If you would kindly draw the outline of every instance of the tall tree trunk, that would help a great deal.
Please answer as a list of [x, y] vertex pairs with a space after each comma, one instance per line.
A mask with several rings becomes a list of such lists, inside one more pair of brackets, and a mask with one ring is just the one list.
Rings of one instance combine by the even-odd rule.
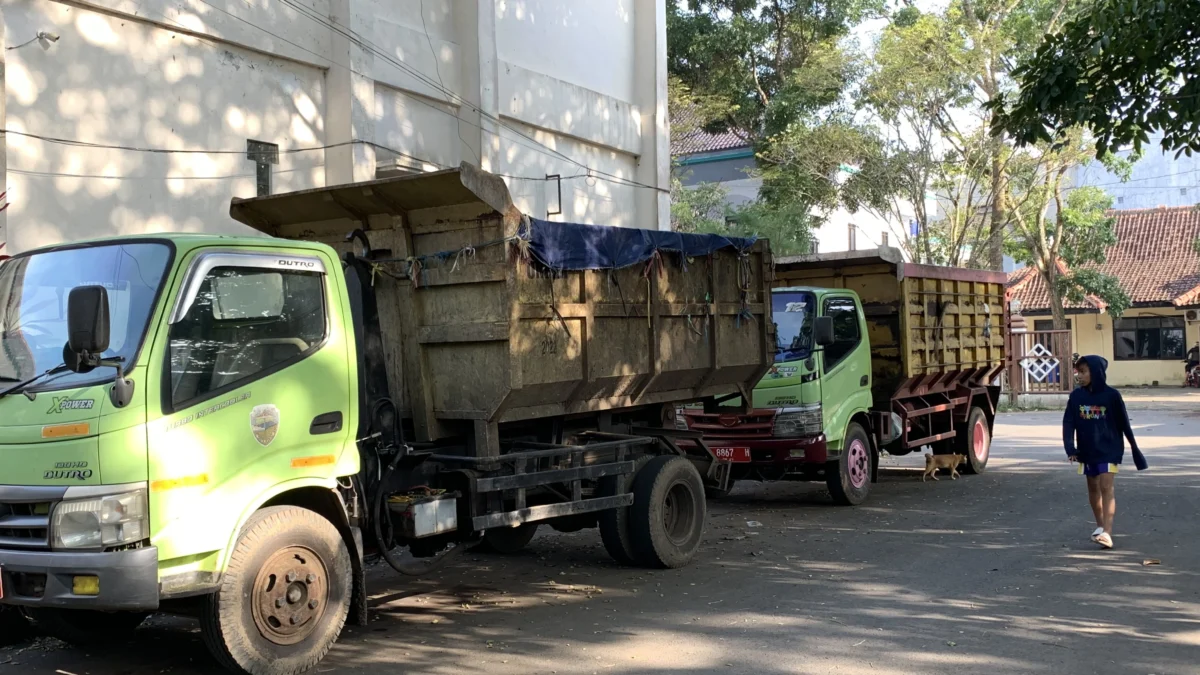
[[993, 150], [991, 168], [992, 211], [988, 242], [988, 268], [995, 271], [1003, 271], [1003, 255], [1004, 229], [1006, 225], [1005, 200], [1005, 189], [1003, 171], [1003, 163], [1000, 156], [998, 142]]
[[1056, 265], [1052, 262], [1046, 267], [1045, 271], [1040, 271], [1047, 288], [1050, 309], [1052, 314], [1054, 330], [1064, 330], [1068, 328], [1067, 320], [1062, 298], [1057, 287], [1057, 281], [1058, 271]]

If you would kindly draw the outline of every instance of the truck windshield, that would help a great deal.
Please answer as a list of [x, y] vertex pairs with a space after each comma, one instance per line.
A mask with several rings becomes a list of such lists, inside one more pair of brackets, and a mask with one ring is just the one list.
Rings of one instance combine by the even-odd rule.
[[777, 348], [775, 358], [776, 362], [790, 361], [808, 358], [812, 351], [813, 318], [815, 314], [815, 297], [809, 292], [781, 291], [772, 294], [772, 310], [776, 330]]
[[[107, 288], [110, 311], [110, 345], [103, 358], [122, 358], [126, 364], [131, 364], [142, 342], [151, 312], [171, 256], [171, 249], [164, 243], [140, 242], [124, 244], [103, 244], [53, 250], [12, 258], [0, 264], [0, 386], [25, 380], [60, 365], [67, 340], [67, 301], [70, 291], [77, 286], [98, 285]], [[42, 381], [30, 389], [77, 387], [102, 382], [115, 376], [113, 369], [99, 369], [86, 375], [67, 371]]]

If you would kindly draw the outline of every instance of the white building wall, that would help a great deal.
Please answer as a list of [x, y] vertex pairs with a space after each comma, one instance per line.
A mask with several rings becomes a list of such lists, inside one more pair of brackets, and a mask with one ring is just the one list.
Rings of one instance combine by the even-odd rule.
[[[1162, 134], [1151, 135], [1143, 151], [1143, 156], [1135, 163], [1129, 180], [1124, 182], [1097, 161], [1074, 170], [1071, 179], [1072, 186], [1099, 186], [1113, 197], [1113, 208], [1120, 210], [1147, 209], [1161, 206], [1174, 207], [1200, 204], [1200, 155], [1176, 157], [1174, 151], [1164, 151], [1161, 146]], [[1127, 158], [1129, 151], [1117, 153]]]
[[[111, 235], [166, 231], [249, 232], [227, 216], [230, 198], [255, 196], [254, 164], [244, 156], [247, 138], [278, 144], [282, 153], [273, 173], [274, 193], [374, 178], [381, 169], [433, 170], [467, 161], [505, 175], [518, 205], [533, 216], [560, 220], [656, 228], [669, 227], [664, 0], [602, 0], [566, 3], [543, 0], [297, 0], [313, 17], [278, 1], [247, 3], [242, 0], [0, 0], [9, 47], [47, 31], [59, 35], [58, 42], [38, 41], [7, 52], [7, 129], [101, 144], [204, 152], [153, 153], [61, 145], [12, 134], [7, 137], [9, 208], [0, 229], [5, 255], [52, 243]], [[562, 199], [547, 174], [561, 174]], [[646, 65], [647, 54], [665, 62]], [[661, 188], [633, 187], [633, 181]]]
[[[230, 197], [255, 195], [254, 166], [244, 155], [248, 137], [287, 148], [323, 146], [324, 76], [320, 68], [254, 50], [279, 50], [229, 15], [206, 17], [172, 10], [170, 3], [141, 0], [143, 14], [160, 22], [199, 27], [242, 43], [208, 40], [150, 23], [47, 0], [7, 0], [1, 4], [8, 46], [18, 45], [44, 31], [60, 36], [57, 42], [37, 41], [6, 52], [6, 128], [16, 133], [7, 134], [8, 233], [5, 254], [68, 240], [161, 231], [198, 231], [245, 234], [249, 229], [227, 217]], [[274, 178], [277, 191], [310, 188], [324, 183], [323, 151], [282, 154]], [[269, 21], [291, 40], [317, 53], [327, 49], [327, 34], [309, 29], [297, 17], [246, 9], [247, 21]], [[108, 145], [180, 149], [187, 152], [164, 154], [66, 145], [35, 139], [22, 133]], [[133, 9], [133, 3], [113, 1], [97, 8]], [[289, 55], [304, 52], [287, 44]]]

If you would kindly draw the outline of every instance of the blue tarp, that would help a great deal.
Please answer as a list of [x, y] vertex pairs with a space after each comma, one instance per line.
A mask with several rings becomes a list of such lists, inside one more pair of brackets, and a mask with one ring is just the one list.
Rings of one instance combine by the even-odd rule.
[[536, 261], [550, 270], [587, 270], [618, 269], [646, 262], [657, 252], [669, 252], [692, 257], [706, 256], [720, 249], [729, 248], [744, 252], [755, 243], [756, 238], [742, 238], [703, 234], [690, 234], [608, 226], [553, 222], [530, 218], [529, 246], [531, 254]]

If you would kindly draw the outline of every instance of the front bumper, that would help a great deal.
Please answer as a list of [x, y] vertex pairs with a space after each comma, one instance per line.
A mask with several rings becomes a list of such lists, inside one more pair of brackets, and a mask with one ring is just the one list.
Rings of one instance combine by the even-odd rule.
[[829, 459], [826, 437], [822, 434], [814, 437], [757, 439], [738, 442], [727, 442], [715, 439], [707, 441], [711, 447], [726, 446], [749, 447], [751, 454], [751, 465], [773, 466], [793, 464], [823, 464]]
[[[155, 546], [133, 550], [114, 552], [29, 551], [0, 550], [0, 579], [3, 583], [4, 596], [0, 603], [33, 607], [103, 610], [156, 610], [159, 605], [158, 556]], [[96, 576], [99, 580], [99, 595], [76, 595], [73, 591], [74, 576]]]

